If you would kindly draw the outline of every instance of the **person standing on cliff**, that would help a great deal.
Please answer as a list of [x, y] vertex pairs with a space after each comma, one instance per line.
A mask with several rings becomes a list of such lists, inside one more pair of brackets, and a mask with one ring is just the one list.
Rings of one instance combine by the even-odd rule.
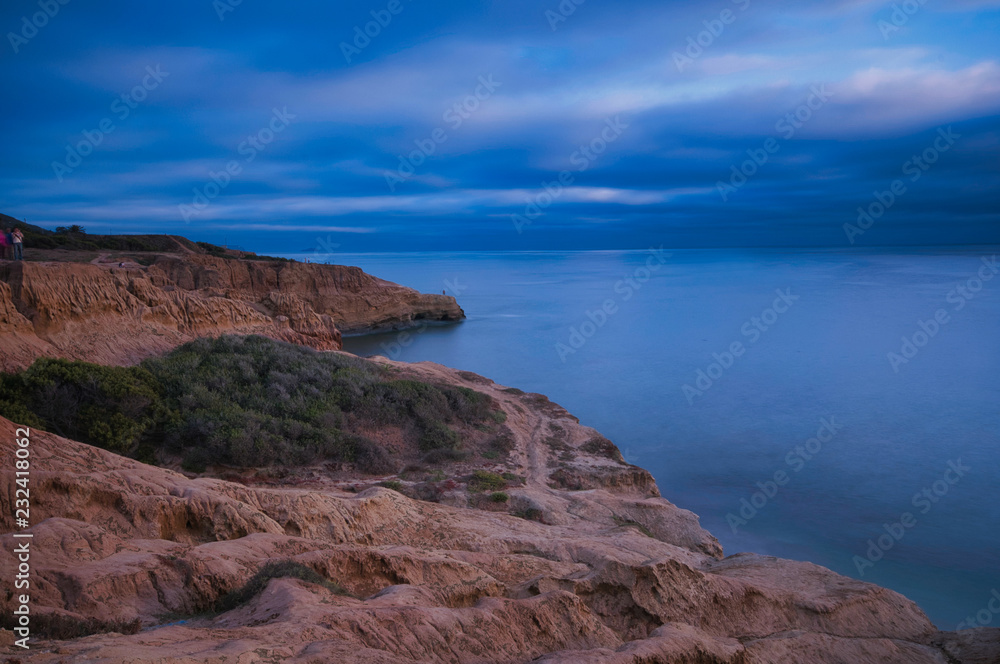
[[0, 258], [7, 260], [9, 257], [9, 253], [11, 249], [10, 245], [12, 241], [10, 234], [9, 229], [4, 228], [0, 236]]
[[24, 237], [22, 232], [19, 228], [15, 228], [12, 233], [13, 259], [17, 261], [23, 261], [23, 241]]

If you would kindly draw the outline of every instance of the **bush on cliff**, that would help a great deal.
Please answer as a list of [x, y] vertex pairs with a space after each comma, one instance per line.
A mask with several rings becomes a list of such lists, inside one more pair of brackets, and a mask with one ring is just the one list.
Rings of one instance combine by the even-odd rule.
[[324, 587], [337, 595], [346, 595], [347, 591], [342, 586], [325, 578], [306, 565], [289, 560], [280, 560], [267, 563], [241, 587], [219, 598], [211, 609], [215, 613], [223, 613], [237, 608], [247, 603], [264, 591], [271, 580], [278, 578], [293, 578]]
[[111, 367], [54, 359], [42, 359], [20, 374], [0, 375], [0, 415], [86, 443], [153, 461], [158, 449], [183, 457], [185, 468], [199, 473], [212, 463], [248, 467], [305, 464], [320, 460], [349, 462], [370, 474], [390, 474], [399, 466], [391, 453], [371, 439], [370, 433], [387, 426], [400, 427], [419, 450], [457, 449], [461, 441], [452, 424], [476, 425], [490, 419], [497, 406], [489, 396], [469, 389], [394, 378], [386, 369], [370, 361], [339, 354], [323, 353], [261, 337], [225, 337], [193, 341], [160, 358], [151, 359], [136, 367]]
[[47, 429], [66, 437], [124, 454], [132, 453], [143, 434], [153, 422], [161, 403], [159, 384], [150, 373], [139, 367], [107, 367], [76, 361], [42, 358], [22, 373], [0, 375], [0, 413], [17, 421]]

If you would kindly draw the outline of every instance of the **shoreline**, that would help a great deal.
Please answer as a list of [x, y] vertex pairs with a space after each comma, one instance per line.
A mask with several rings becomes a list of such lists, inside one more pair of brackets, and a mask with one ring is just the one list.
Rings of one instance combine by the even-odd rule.
[[[401, 349], [391, 335], [346, 340], [345, 349], [363, 356], [384, 355], [403, 361], [434, 361], [463, 368], [552, 397], [617, 443], [630, 461], [651, 471], [669, 499], [695, 512], [730, 552], [746, 550], [819, 563], [860, 579], [851, 560], [888, 519], [906, 511], [911, 495], [932, 480], [947, 459], [971, 454], [978, 468], [864, 578], [917, 598], [940, 626], [953, 627], [985, 600], [975, 590], [997, 584], [989, 553], [998, 546], [992, 534], [980, 534], [979, 525], [996, 519], [993, 507], [968, 497], [996, 495], [987, 478], [996, 458], [990, 452], [996, 415], [976, 404], [998, 388], [996, 379], [960, 368], [946, 366], [955, 354], [989, 357], [997, 307], [995, 279], [897, 376], [884, 355], [899, 350], [899, 340], [888, 322], [928, 316], [955, 285], [954, 279], [980, 268], [979, 256], [849, 259], [833, 256], [762, 262], [749, 256], [715, 271], [711, 255], [677, 263], [641, 291], [563, 365], [553, 348], [569, 325], [597, 308], [612, 285], [642, 259], [640, 253], [558, 261], [545, 258], [428, 258], [397, 255], [360, 264], [406, 283], [430, 284], [460, 273], [471, 287], [462, 299], [474, 326], [457, 330], [429, 328]], [[792, 492], [779, 494], [749, 526], [734, 537], [724, 518], [766, 478], [785, 466], [784, 455], [815, 433], [815, 422], [832, 414], [849, 426], [793, 479]], [[680, 389], [735, 340], [745, 340], [740, 325], [772, 303], [776, 285], [803, 296], [695, 405], [689, 406]], [[867, 504], [844, 494], [866, 486]], [[941, 391], [941, 381], [963, 387]], [[874, 449], [882, 459], [866, 461]]]
[[[188, 516], [153, 534], [142, 516], [100, 536], [122, 542], [87, 561], [75, 562], [75, 548], [46, 550], [31, 571], [42, 578], [74, 579], [81, 589], [68, 613], [145, 626], [136, 633], [96, 634], [83, 639], [41, 643], [24, 661], [53, 664], [69, 655], [108, 662], [123, 647], [133, 656], [201, 659], [195, 652], [226, 650], [278, 653], [291, 640], [309, 643], [332, 656], [342, 643], [355, 655], [340, 654], [339, 661], [369, 664], [372, 648], [401, 662], [437, 661], [438, 635], [457, 619], [462, 639], [448, 646], [454, 661], [478, 662], [479, 641], [501, 649], [504, 662], [538, 661], [553, 664], [617, 661], [610, 655], [636, 649], [667, 663], [698, 655], [718, 664], [773, 661], [834, 662], [851, 652], [856, 661], [937, 664], [945, 651], [960, 662], [979, 662], [964, 655], [1000, 642], [1000, 631], [938, 632], [913, 603], [893, 591], [843, 577], [816, 565], [745, 553], [724, 555], [716, 540], [700, 526], [696, 515], [663, 499], [648, 472], [623, 461], [616, 447], [548, 398], [499, 384], [485, 377], [431, 363], [409, 364], [382, 359], [373, 362], [398, 368], [403, 377], [472, 388], [489, 394], [500, 403], [515, 440], [509, 459], [446, 466], [442, 497], [432, 500], [411, 496], [425, 483], [414, 477], [326, 480], [315, 486], [296, 483], [294, 476], [263, 487], [165, 470], [39, 431], [32, 432], [34, 482], [45, 484], [35, 501], [42, 520], [32, 527], [37, 547], [98, 537], [108, 519], [123, 510], [137, 517], [149, 509], [213, 514], [210, 533], [197, 535], [202, 516]], [[272, 578], [263, 594], [222, 615], [162, 621], [154, 616], [181, 612], [199, 595], [238, 586], [266, 561], [284, 557], [338, 583], [346, 594], [335, 596], [306, 581]], [[518, 480], [505, 489], [510, 507], [476, 502], [469, 469], [485, 465], [497, 478], [502, 469]], [[40, 585], [35, 607], [62, 606], [66, 598]], [[420, 628], [407, 637], [405, 653], [398, 649], [398, 616]], [[140, 580], [153, 573], [162, 592], [152, 604]], [[89, 599], [116, 589], [114, 608]], [[201, 583], [190, 585], [175, 570], [196, 570]], [[285, 660], [305, 663], [318, 655], [312, 650]], [[350, 627], [364, 616], [366, 638]], [[128, 564], [114, 563], [125, 544]], [[0, 430], [14, 426], [0, 418]], [[148, 570], [137, 578], [132, 568]]]

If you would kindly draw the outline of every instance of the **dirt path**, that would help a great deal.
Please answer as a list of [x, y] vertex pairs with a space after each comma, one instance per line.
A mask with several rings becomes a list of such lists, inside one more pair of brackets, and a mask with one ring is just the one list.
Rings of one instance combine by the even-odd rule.
[[528, 462], [528, 479], [531, 483], [545, 485], [548, 475], [547, 461], [542, 448], [543, 443], [542, 438], [545, 429], [548, 422], [548, 418], [544, 416], [540, 416], [531, 433], [527, 444]]

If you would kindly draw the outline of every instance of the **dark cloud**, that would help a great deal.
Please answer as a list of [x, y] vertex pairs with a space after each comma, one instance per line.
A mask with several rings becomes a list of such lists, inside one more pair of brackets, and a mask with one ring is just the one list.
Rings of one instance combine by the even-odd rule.
[[[7, 52], [0, 64], [9, 95], [3, 111], [9, 129], [0, 171], [4, 211], [46, 225], [82, 223], [98, 230], [177, 232], [216, 241], [239, 234], [242, 246], [290, 252], [333, 240], [353, 251], [430, 248], [625, 248], [652, 245], [845, 245], [845, 225], [904, 174], [907, 162], [932, 147], [941, 127], [960, 135], [856, 243], [861, 244], [1000, 242], [1000, 67], [997, 50], [998, 2], [981, 0], [924, 7], [887, 35], [879, 21], [892, 20], [892, 3], [852, 0], [830, 3], [742, 0], [705, 3], [639, 1], [579, 4], [538, 1], [425, 2], [408, 0], [355, 3], [306, 2], [287, 7], [248, 2], [185, 0], [167, 7], [71, 0], [34, 33], [22, 23], [39, 11], [38, 3], [19, 0], [0, 8]], [[731, 170], [764, 153], [767, 157], [742, 184]], [[512, 215], [538, 212], [517, 232]], [[608, 124], [628, 127], [609, 138]], [[568, 170], [565, 187], [552, 185]]]

